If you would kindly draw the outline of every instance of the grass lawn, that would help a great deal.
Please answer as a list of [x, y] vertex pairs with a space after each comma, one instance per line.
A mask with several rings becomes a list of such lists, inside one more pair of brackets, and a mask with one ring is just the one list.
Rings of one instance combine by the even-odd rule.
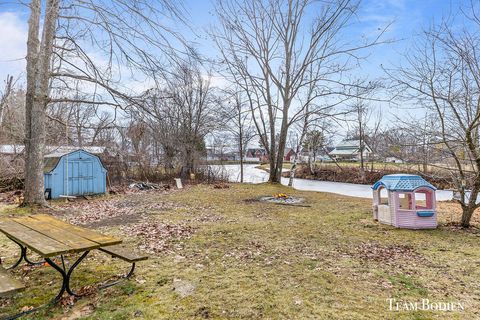
[[[211, 186], [201, 185], [170, 193], [146, 192], [127, 194], [71, 203], [54, 202], [48, 211], [63, 219], [88, 226], [105, 233], [122, 237], [150, 253], [150, 260], [139, 264], [136, 274], [131, 280], [74, 301], [64, 299], [61, 304], [36, 314], [28, 319], [206, 319], [260, 319], [471, 319], [480, 317], [480, 254], [478, 229], [462, 231], [445, 223], [459, 216], [452, 204], [440, 204], [441, 227], [436, 230], [413, 231], [397, 229], [371, 221], [371, 200], [324, 193], [294, 191], [284, 186], [272, 185], [245, 185], [235, 184], [226, 189], [215, 189]], [[59, 277], [52, 267], [17, 268], [13, 274], [27, 284], [28, 290], [9, 299], [0, 299], [0, 314], [11, 314], [26, 306], [35, 306], [52, 297], [59, 285]], [[96, 283], [128, 269], [128, 265], [94, 251], [74, 273], [74, 288]], [[402, 302], [415, 302], [428, 299], [432, 302], [461, 302], [466, 310], [453, 312], [409, 311], [389, 311], [389, 298]], [[312, 207], [294, 207], [256, 201], [256, 197], [282, 192], [305, 198], [305, 203]], [[0, 239], [0, 254], [7, 264], [17, 252], [15, 245], [2, 235]], [[3, 207], [0, 214], [26, 214], [25, 210]]]

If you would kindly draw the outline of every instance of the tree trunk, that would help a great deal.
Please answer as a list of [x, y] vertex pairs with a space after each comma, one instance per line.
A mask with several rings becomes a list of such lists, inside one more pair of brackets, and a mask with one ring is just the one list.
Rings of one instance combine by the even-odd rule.
[[240, 162], [240, 183], [243, 183], [244, 181], [244, 169], [243, 152], [243, 145], [242, 140], [243, 138], [241, 134], [240, 136], [239, 150]]
[[276, 153], [277, 157], [275, 164], [275, 172], [270, 174], [270, 182], [275, 183], [281, 183], [282, 171], [285, 150], [288, 131], [289, 126], [288, 125], [288, 112], [290, 104], [289, 100], [284, 102], [282, 123], [278, 140], [278, 148]]
[[59, 0], [51, 0], [47, 1], [42, 34], [42, 40], [40, 46], [38, 39], [41, 4], [41, 0], [32, 0], [30, 5], [31, 11], [31, 15], [29, 21], [29, 26], [27, 46], [27, 82], [26, 105], [26, 135], [25, 152], [26, 156], [25, 163], [25, 204], [30, 205], [34, 204], [45, 205], [43, 167], [46, 130], [45, 123], [48, 100], [51, 60], [55, 30], [59, 9]]
[[[359, 151], [360, 153], [360, 178], [362, 182], [365, 182], [366, 177], [365, 176], [364, 154], [364, 148], [365, 150], [364, 141], [364, 136], [363, 129], [360, 129]], [[360, 128], [362, 124], [360, 122]]]
[[242, 119], [241, 108], [241, 104], [236, 103], [238, 107], [239, 106], [237, 110], [238, 114], [238, 123], [237, 123], [239, 130], [239, 146], [240, 166], [240, 183], [244, 183], [244, 172], [243, 153], [243, 138], [244, 140], [243, 133]]
[[275, 170], [273, 174], [273, 176], [271, 172], [270, 178], [271, 178], [270, 182], [275, 183], [281, 183], [282, 171], [283, 164], [284, 158], [284, 154], [286, 143], [286, 136], [287, 130], [285, 129], [286, 130], [281, 130], [281, 133], [279, 139], [277, 154], [276, 153], [277, 157], [275, 164]]
[[310, 174], [313, 174], [312, 157], [312, 153], [313, 153], [309, 145], [308, 152], [308, 170], [310, 170]]
[[467, 206], [462, 208], [461, 227], [466, 228], [470, 227], [470, 221], [475, 209], [470, 207], [471, 206]]
[[40, 13], [40, 0], [31, 0], [30, 7], [31, 12], [28, 24], [27, 57], [26, 71], [27, 73], [27, 85], [25, 111], [26, 120], [25, 131], [25, 165], [24, 169], [25, 175], [25, 204], [36, 203], [39, 199], [38, 190], [42, 191], [41, 199], [43, 196], [43, 176], [40, 182], [38, 178], [38, 169], [35, 168], [38, 156], [33, 154], [32, 150], [35, 146], [35, 142], [31, 139], [39, 137], [34, 134], [32, 123], [35, 117], [34, 114], [36, 75], [37, 62], [39, 51], [39, 41], [38, 37], [39, 33]]

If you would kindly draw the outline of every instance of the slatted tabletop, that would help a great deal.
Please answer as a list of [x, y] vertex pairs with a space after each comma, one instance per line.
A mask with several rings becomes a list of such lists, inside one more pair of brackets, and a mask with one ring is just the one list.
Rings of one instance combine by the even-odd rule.
[[9, 237], [45, 258], [56, 256], [63, 254], [87, 251], [121, 243], [123, 240], [109, 236], [84, 228], [70, 224], [47, 215], [41, 214], [14, 218], [6, 218], [0, 219], [0, 231]]

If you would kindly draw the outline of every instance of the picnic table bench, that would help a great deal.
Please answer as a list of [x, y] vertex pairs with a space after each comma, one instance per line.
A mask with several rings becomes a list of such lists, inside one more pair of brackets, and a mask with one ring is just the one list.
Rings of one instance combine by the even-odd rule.
[[[31, 250], [39, 255], [52, 267], [62, 275], [62, 287], [52, 302], [58, 301], [65, 292], [74, 296], [79, 296], [70, 288], [70, 279], [74, 270], [88, 254], [91, 250], [98, 249], [114, 257], [119, 258], [132, 264], [130, 272], [121, 278], [128, 278], [133, 274], [136, 262], [145, 260], [149, 257], [129, 251], [125, 245], [121, 244], [123, 240], [109, 236], [85, 228], [73, 225], [44, 214], [0, 219], [0, 231], [20, 247], [20, 257], [12, 266], [6, 269], [2, 267], [0, 262], [0, 297], [13, 294], [24, 289], [24, 285], [9, 275], [6, 270], [15, 268], [23, 261], [31, 265], [40, 264], [45, 262], [31, 262], [27, 255], [27, 250]], [[65, 254], [80, 254], [79, 258], [67, 269], [64, 259]], [[61, 259], [61, 265], [51, 259], [59, 255]], [[102, 287], [107, 287], [119, 282], [115, 281]], [[14, 318], [27, 313], [22, 313], [10, 318]], [[39, 308], [26, 312], [30, 313]]]

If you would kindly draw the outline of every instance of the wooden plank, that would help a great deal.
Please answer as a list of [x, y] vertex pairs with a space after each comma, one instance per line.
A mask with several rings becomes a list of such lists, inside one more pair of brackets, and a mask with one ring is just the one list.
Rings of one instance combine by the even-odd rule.
[[122, 241], [121, 239], [110, 236], [105, 235], [95, 231], [85, 228], [73, 225], [48, 215], [41, 214], [30, 216], [31, 218], [47, 222], [54, 226], [67, 230], [72, 233], [99, 244], [103, 246], [113, 245], [121, 243]]
[[4, 297], [8, 296], [25, 289], [25, 286], [19, 281], [11, 277], [7, 272], [1, 265], [0, 267], [0, 297]]
[[10, 218], [14, 221], [40, 233], [55, 240], [68, 246], [74, 250], [71, 252], [80, 252], [98, 248], [102, 245], [84, 238], [70, 232], [66, 229], [55, 226], [50, 223], [46, 221], [37, 220], [30, 217], [22, 217], [18, 218]]
[[68, 246], [29, 228], [9, 219], [0, 219], [0, 231], [16, 241], [29, 248], [44, 257], [51, 257], [70, 252], [73, 249]]
[[131, 263], [149, 259], [148, 258], [148, 256], [141, 254], [136, 253], [133, 248], [128, 247], [126, 244], [118, 244], [120, 245], [116, 245], [105, 247], [98, 249], [109, 254], [113, 256], [124, 260]]

